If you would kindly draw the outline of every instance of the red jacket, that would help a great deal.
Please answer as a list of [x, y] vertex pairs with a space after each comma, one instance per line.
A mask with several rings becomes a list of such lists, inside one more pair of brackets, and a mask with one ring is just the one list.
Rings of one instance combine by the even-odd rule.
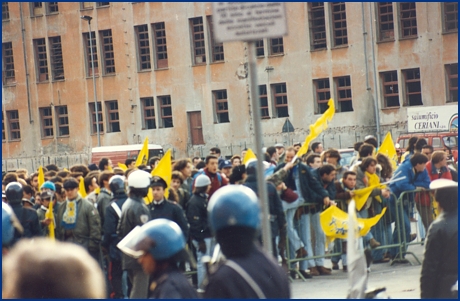
[[448, 167], [440, 167], [442, 168], [438, 171], [437, 172], [435, 168], [430, 160], [426, 165], [426, 168], [427, 170], [431, 181], [442, 178], [443, 179], [447, 179], [452, 180], [452, 176], [450, 171]]
[[[209, 192], [208, 191], [209, 199], [210, 199], [214, 192], [221, 187], [227, 185], [229, 181], [224, 174], [218, 174], [220, 175], [210, 173], [207, 168], [203, 169], [205, 175], [207, 175], [211, 181], [211, 188]], [[194, 179], [192, 187], [192, 191], [194, 188], [194, 184], [195, 180]]]

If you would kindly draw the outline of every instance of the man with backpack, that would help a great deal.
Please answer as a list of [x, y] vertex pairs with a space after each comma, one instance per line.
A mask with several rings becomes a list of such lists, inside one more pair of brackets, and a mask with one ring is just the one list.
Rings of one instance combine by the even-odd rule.
[[200, 174], [204, 174], [210, 178], [211, 182], [211, 188], [209, 192], [208, 191], [209, 199], [217, 189], [228, 184], [228, 179], [222, 176], [218, 171], [218, 159], [215, 155], [210, 155], [206, 157], [205, 162], [206, 165], [205, 168], [197, 172], [194, 177], [192, 187], [192, 192], [194, 187], [194, 183], [196, 179]]

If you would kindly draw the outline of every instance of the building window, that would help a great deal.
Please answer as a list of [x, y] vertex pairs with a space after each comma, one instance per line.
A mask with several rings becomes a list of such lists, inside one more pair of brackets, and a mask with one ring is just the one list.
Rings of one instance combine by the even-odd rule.
[[421, 88], [420, 75], [420, 71], [418, 67], [413, 69], [403, 70], [402, 71], [404, 77], [405, 85], [405, 106], [412, 106], [423, 105], [422, 100]]
[[329, 80], [330, 79], [327, 78], [323, 79], [318, 79], [313, 81], [315, 89], [316, 95], [316, 104], [317, 102], [316, 114], [322, 114], [326, 111], [328, 107], [327, 103], [330, 98], [331, 98], [330, 93], [330, 85]]
[[35, 49], [36, 61], [37, 74], [38, 82], [46, 81], [49, 79], [48, 76], [48, 69], [47, 58], [46, 47], [46, 43], [44, 38], [40, 38], [42, 39], [35, 39], [34, 42]]
[[52, 111], [51, 107], [47, 107], [45, 108], [41, 108], [39, 109], [40, 113], [41, 122], [42, 138], [51, 138], [54, 136], [53, 129], [53, 122]]
[[263, 57], [264, 55], [264, 40], [262, 39], [263, 40], [259, 40], [255, 42], [256, 54], [257, 57]]
[[19, 117], [18, 110], [14, 110], [12, 111], [8, 111], [6, 112], [7, 114], [9, 130], [8, 134], [9, 138], [10, 141], [19, 140], [21, 139], [20, 130]]
[[58, 7], [58, 2], [48, 2], [46, 3], [47, 9], [47, 14], [52, 14], [57, 13], [59, 12]]
[[9, 11], [8, 2], [2, 2], [2, 21], [10, 20], [9, 19]]
[[165, 24], [164, 22], [160, 22], [158, 23], [154, 23], [153, 25], [154, 39], [155, 50], [156, 68], [159, 69], [168, 68], [168, 63], [167, 44], [166, 37]]
[[261, 117], [263, 119], [268, 119], [270, 118], [269, 113], [268, 96], [267, 93], [267, 89], [266, 85], [259, 85], [259, 97], [260, 101]]
[[107, 110], [107, 121], [108, 123], [107, 132], [120, 132], [119, 112], [118, 107], [118, 103], [115, 99], [115, 101], [106, 101], [105, 106]]
[[379, 41], [383, 41], [394, 40], [394, 29], [393, 10], [393, 6], [392, 2], [377, 2], [378, 10], [378, 15], [379, 37]]
[[96, 2], [96, 7], [108, 7], [110, 4], [110, 2]]
[[160, 109], [162, 125], [163, 128], [169, 128], [173, 127], [173, 122], [172, 109], [171, 100], [170, 96], [159, 96], [158, 99], [160, 105]]
[[334, 78], [334, 79], [336, 86], [336, 90], [338, 106], [338, 112], [352, 112], [353, 110], [352, 101], [352, 97], [351, 80], [350, 76], [342, 76], [344, 77], [340, 77]]
[[147, 97], [145, 98], [141, 98], [142, 111], [143, 115], [143, 129], [156, 129], [155, 114], [154, 101], [153, 97]]
[[69, 136], [69, 123], [67, 106], [57, 106], [55, 109], [57, 125], [57, 135], [58, 137]]
[[269, 50], [269, 54], [271, 55], [275, 55], [284, 54], [283, 38], [281, 37], [279, 38], [275, 38], [269, 39], [270, 45]]
[[50, 48], [50, 54], [51, 66], [52, 76], [53, 80], [62, 80], [65, 78], [64, 75], [64, 71], [63, 60], [62, 51], [61, 40], [60, 36], [56, 37], [49, 38]]
[[[96, 44], [95, 32], [91, 32], [91, 42], [89, 33], [83, 33], [86, 56], [87, 76], [92, 76], [93, 72], [92, 67], [92, 61], [94, 61], [94, 73], [96, 76], [99, 75], [98, 68], [97, 48]], [[92, 45], [92, 49], [93, 57], [91, 60], [91, 43]]]
[[115, 67], [114, 52], [112, 34], [111, 28], [107, 30], [103, 30], [99, 32], [101, 40], [102, 52], [104, 66], [103, 71], [104, 69], [104, 75], [115, 74]]
[[444, 2], [442, 3], [443, 11], [443, 26], [444, 32], [458, 32], [458, 2]]
[[448, 93], [447, 102], [458, 102], [458, 63], [454, 63], [456, 64], [451, 64], [445, 65], [447, 75], [448, 87]]
[[80, 5], [81, 5], [80, 7], [82, 10], [87, 9], [93, 9], [93, 6], [94, 2], [81, 2]]
[[193, 64], [196, 65], [205, 64], [206, 62], [205, 44], [204, 33], [203, 19], [204, 18], [200, 17], [190, 19], [190, 23], [192, 35], [192, 40], [193, 46], [192, 44], [193, 54]]
[[149, 41], [148, 26], [146, 25], [138, 25], [140, 26], [135, 26], [135, 31], [137, 39], [138, 56], [139, 64], [139, 69], [140, 71], [145, 70], [150, 70], [151, 68], [150, 45]]
[[95, 105], [94, 103], [90, 103], [89, 106], [90, 106], [91, 126], [91, 134], [96, 134], [97, 132], [97, 123], [100, 125], [99, 126], [99, 133], [103, 133], [104, 131], [102, 115], [102, 105], [99, 101], [97, 104], [98, 122], [96, 120], [96, 116]]
[[405, 2], [403, 3], [399, 3], [400, 7], [400, 26], [401, 38], [417, 37], [417, 31], [416, 8], [416, 2]]
[[12, 42], [8, 42], [6, 43], [2, 43], [2, 47], [3, 67], [3, 82], [4, 84], [8, 84], [14, 82], [15, 82], [15, 76], [14, 61], [12, 45]]
[[347, 30], [346, 15], [346, 11], [345, 2], [332, 2], [331, 5], [332, 18], [333, 36], [333, 46], [348, 45]]
[[387, 71], [389, 72], [384, 72], [380, 73], [380, 75], [382, 82], [383, 88], [384, 106], [385, 108], [394, 107], [398, 107], [400, 106], [399, 99], [399, 95], [398, 80], [397, 71]]
[[42, 16], [43, 14], [43, 3], [41, 2], [33, 2], [31, 3], [30, 4], [31, 12], [31, 16], [33, 17]]
[[310, 35], [310, 39], [311, 49], [314, 50], [322, 49], [326, 49], [326, 32], [325, 21], [324, 2], [308, 2], [309, 8], [309, 15]]
[[228, 109], [227, 90], [215, 90], [217, 91], [212, 91], [215, 107], [216, 119], [217, 123], [226, 123], [230, 122], [229, 117]]
[[281, 83], [279, 84], [272, 84], [271, 86], [273, 95], [275, 112], [274, 116], [279, 118], [284, 117], [289, 117], [288, 108], [288, 101], [286, 84], [285, 83]]
[[223, 43], [217, 43], [215, 40], [214, 36], [213, 25], [212, 16], [207, 16], [208, 26], [210, 34], [211, 54], [212, 63], [213, 62], [220, 62], [224, 61], [224, 50]]

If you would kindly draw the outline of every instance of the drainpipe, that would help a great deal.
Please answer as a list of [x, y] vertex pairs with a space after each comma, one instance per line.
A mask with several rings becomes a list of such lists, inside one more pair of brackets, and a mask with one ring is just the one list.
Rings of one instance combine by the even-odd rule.
[[377, 138], [378, 145], [380, 145], [381, 140], [380, 137], [381, 135], [380, 130], [380, 126], [379, 103], [377, 91], [377, 69], [375, 57], [374, 42], [373, 25], [372, 4], [374, 4], [370, 2], [369, 4], [370, 24], [371, 35], [372, 57], [373, 62], [374, 84], [374, 107], [376, 124]]
[[31, 104], [29, 86], [29, 77], [27, 61], [26, 57], [27, 57], [26, 53], [25, 36], [25, 31], [24, 24], [22, 7], [22, 3], [21, 2], [19, 3], [20, 13], [21, 26], [22, 38], [23, 52], [24, 58], [24, 62], [26, 78], [26, 83], [27, 99], [28, 103], [29, 123], [32, 124], [33, 122], [31, 110]]
[[362, 10], [362, 20], [363, 34], [363, 38], [364, 44], [363, 42], [364, 50], [364, 56], [366, 79], [366, 90], [370, 92], [369, 79], [368, 61], [367, 52], [367, 34], [365, 20], [364, 6], [364, 2], [361, 2]]

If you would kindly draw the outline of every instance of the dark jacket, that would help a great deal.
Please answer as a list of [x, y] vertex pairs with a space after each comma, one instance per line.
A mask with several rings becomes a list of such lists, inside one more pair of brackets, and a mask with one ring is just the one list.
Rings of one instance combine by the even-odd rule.
[[173, 221], [178, 224], [181, 229], [186, 240], [187, 240], [189, 232], [189, 226], [184, 212], [180, 206], [167, 200], [163, 199], [163, 201], [159, 204], [157, 206], [153, 200], [148, 206], [150, 214], [152, 220], [160, 218], [164, 218]]
[[208, 202], [206, 194], [202, 193], [203, 194], [193, 194], [186, 206], [186, 214], [188, 222], [190, 225], [190, 238], [199, 242], [202, 242], [206, 238], [212, 237], [211, 232], [208, 221], [207, 204]]
[[421, 294], [421, 298], [427, 298], [431, 299], [438, 298], [451, 298], [451, 288], [458, 279], [458, 214], [456, 210], [455, 212], [443, 212], [430, 226], [425, 241], [425, 247], [424, 260], [422, 266], [420, 282]]
[[38, 216], [36, 211], [30, 208], [24, 208], [22, 205], [22, 202], [17, 203], [9, 203], [24, 230], [22, 234], [15, 230], [13, 239], [12, 244], [16, 243], [19, 239], [24, 238], [30, 238], [35, 237], [42, 236], [41, 228], [39, 222]]
[[[100, 216], [101, 221], [101, 225], [103, 225], [104, 224], [105, 212], [106, 207], [109, 205], [112, 199], [112, 195], [111, 192], [104, 188], [101, 188], [100, 191], [99, 195], [97, 196], [96, 207]], [[102, 231], [102, 234], [104, 234], [104, 231]]]
[[[290, 188], [295, 191], [297, 190], [296, 183], [295, 185], [295, 180], [293, 174], [295, 167], [288, 171], [286, 177], [285, 177], [283, 182], [285, 183], [286, 187]], [[274, 173], [283, 168], [286, 164], [285, 162], [280, 164], [275, 168]]]
[[[247, 256], [242, 256], [230, 258], [242, 268], [254, 281], [259, 287], [267, 299], [290, 299], [289, 279], [283, 269], [270, 257], [257, 247], [255, 247]], [[204, 296], [207, 299], [258, 299], [257, 295], [245, 279], [232, 268], [224, 264], [218, 267], [216, 271], [209, 276], [209, 282], [206, 288]]]
[[343, 181], [335, 181], [336, 195], [335, 202], [336, 200], [337, 206], [338, 208], [347, 213], [348, 213], [348, 205], [351, 199], [351, 197], [350, 192], [354, 190], [350, 190], [347, 188], [345, 186], [342, 182]]
[[127, 198], [126, 194], [117, 194], [112, 200], [108, 206], [106, 207], [104, 216], [105, 216], [103, 227], [103, 231], [104, 233], [101, 245], [102, 246], [109, 250], [109, 255], [111, 259], [116, 260], [121, 260], [121, 252], [116, 246], [120, 240], [117, 234], [117, 228], [121, 215], [121, 209]]
[[[118, 237], [121, 241], [129, 232], [137, 226], [141, 226], [146, 223], [150, 220], [150, 213], [147, 207], [144, 203], [143, 199], [139, 198], [134, 198], [129, 197], [124, 203], [122, 207], [122, 211], [120, 221], [118, 225], [117, 231]], [[137, 259], [128, 256], [122, 253], [122, 269], [131, 269], [142, 270], [141, 265], [137, 261]]]
[[335, 197], [335, 186], [333, 191], [329, 191], [329, 188], [324, 187], [320, 178], [318, 171], [313, 169], [305, 164], [301, 163], [298, 165], [299, 171], [299, 177], [300, 187], [302, 195], [305, 199], [306, 203], [317, 203], [321, 209], [323, 203], [323, 199], [328, 196], [332, 201]]
[[[271, 227], [272, 239], [279, 235], [279, 231], [286, 223], [286, 221], [282, 206], [281, 201], [275, 187], [272, 183], [267, 183], [267, 193]], [[248, 187], [254, 191], [258, 195], [257, 175], [249, 175], [246, 179], [245, 183], [243, 185]]]
[[195, 290], [191, 285], [187, 278], [175, 267], [170, 266], [170, 267], [158, 277], [154, 278], [150, 286], [149, 299], [197, 299], [198, 297]]

